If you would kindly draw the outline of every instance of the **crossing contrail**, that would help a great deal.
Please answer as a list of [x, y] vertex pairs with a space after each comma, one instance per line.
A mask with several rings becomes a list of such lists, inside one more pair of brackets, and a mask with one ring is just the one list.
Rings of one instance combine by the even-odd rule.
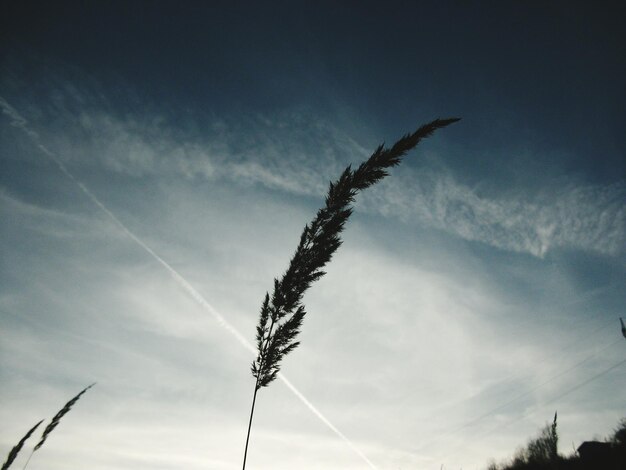
[[[474, 434], [474, 438], [484, 438], [491, 435], [495, 432], [506, 428], [519, 421], [527, 419], [537, 412], [539, 409], [555, 402], [603, 376], [615, 369], [626, 364], [626, 359], [618, 362], [587, 379], [571, 387], [562, 393], [545, 402], [535, 405], [534, 410], [524, 413], [513, 419], [508, 420], [507, 423], [499, 424], [487, 431], [479, 434]], [[596, 356], [597, 352], [583, 361], [580, 362], [568, 370], [578, 367], [589, 359]], [[467, 443], [455, 447], [452, 449], [461, 450], [467, 446]], [[600, 351], [621, 342], [621, 338], [607, 346]], [[454, 454], [450, 453], [440, 458], [443, 460], [449, 458]], [[545, 384], [551, 380], [542, 383]], [[535, 389], [542, 385], [534, 387]], [[510, 403], [516, 400], [512, 400]], [[559, 376], [554, 376], [554, 378]]]
[[[233, 335], [241, 345], [256, 355], [256, 348], [209, 303], [187, 280], [142, 240], [123, 224], [117, 216], [112, 212], [78, 179], [71, 173], [57, 155], [42, 144], [38, 133], [29, 127], [27, 120], [0, 95], [0, 105], [3, 113], [9, 117], [13, 126], [22, 130], [41, 151], [54, 162], [59, 169], [72, 181], [76, 184], [83, 194], [89, 199], [117, 225], [119, 229], [137, 244], [164, 268], [165, 268], [184, 291], [202, 307], [210, 313], [220, 326]], [[316, 416], [371, 468], [377, 470], [376, 466], [303, 395], [283, 374], [279, 372], [278, 377], [293, 394]]]

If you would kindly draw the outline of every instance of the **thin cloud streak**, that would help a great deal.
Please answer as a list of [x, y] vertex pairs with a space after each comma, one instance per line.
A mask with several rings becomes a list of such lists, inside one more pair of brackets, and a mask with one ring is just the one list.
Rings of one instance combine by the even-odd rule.
[[[598, 350], [581, 361], [553, 375], [548, 379], [541, 382], [525, 390], [521, 393], [516, 394], [509, 400], [490, 409], [486, 412], [468, 421], [456, 428], [440, 434], [425, 442], [416, 448], [417, 452], [427, 448], [434, 442], [439, 441], [475, 425], [484, 419], [491, 416], [530, 395], [535, 391], [558, 378], [575, 370], [592, 359], [600, 355], [600, 353], [614, 346], [622, 340], [619, 339]], [[592, 380], [588, 380], [557, 397], [560, 398], [576, 390]], [[521, 417], [507, 423], [507, 426], [520, 419], [526, 418], [529, 415], [522, 415]], [[625, 360], [603, 372], [603, 374], [622, 364]], [[540, 404], [543, 406], [553, 403], [557, 399], [555, 398], [546, 403]], [[491, 433], [480, 435], [483, 437]], [[593, 380], [601, 375], [596, 375]]]
[[[537, 413], [548, 405], [554, 405], [560, 399], [580, 389], [610, 372], [618, 368], [626, 363], [626, 359], [612, 364], [612, 365], [598, 373], [572, 386], [565, 391], [545, 402], [534, 406], [531, 410], [525, 412], [516, 418], [511, 419], [492, 428], [485, 432], [478, 434], [479, 438], [484, 438], [511, 426], [519, 421], [525, 420]], [[440, 460], [448, 459], [455, 454], [451, 451], [443, 456], [439, 456]], [[452, 449], [454, 451], [465, 448], [466, 444], [462, 444]]]
[[254, 353], [255, 349], [246, 339], [243, 335], [236, 330], [233, 326], [208, 303], [197, 290], [163, 259], [124, 225], [89, 189], [70, 172], [59, 158], [45, 146], [39, 142], [39, 137], [37, 133], [29, 128], [25, 119], [0, 96], [0, 105], [5, 113], [12, 118], [12, 125], [21, 129], [31, 138], [39, 149], [54, 162], [63, 173], [78, 186], [83, 193], [103, 212], [129, 237], [151, 256], [169, 272], [178, 283], [190, 296], [210, 313], [220, 325], [228, 331], [246, 348]]
[[[57, 156], [40, 142], [39, 135], [29, 127], [27, 121], [0, 95], [0, 106], [5, 114], [11, 118], [11, 124], [25, 132], [42, 152], [51, 159], [68, 178], [76, 184], [85, 195], [117, 225], [120, 229], [166, 269], [175, 280], [197, 303], [208, 311], [220, 325], [235, 337], [239, 343], [255, 355], [256, 351], [255, 347], [240, 333], [218, 312], [209, 303], [190, 283], [130, 230], [80, 181], [71, 173]], [[332, 431], [346, 443], [352, 451], [368, 464], [369, 468], [378, 469], [343, 433], [342, 433], [281, 373], [279, 377], [291, 392]]]
[[378, 468], [342, 433], [326, 418], [317, 409], [313, 404], [308, 401], [304, 395], [290, 382], [287, 379], [281, 372], [277, 375], [289, 389], [321, 420], [336, 434], [358, 455], [367, 463], [370, 468], [374, 469]]

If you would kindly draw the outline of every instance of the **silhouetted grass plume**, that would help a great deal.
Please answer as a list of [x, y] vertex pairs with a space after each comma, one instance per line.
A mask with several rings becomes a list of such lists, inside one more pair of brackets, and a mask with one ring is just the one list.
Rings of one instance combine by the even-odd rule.
[[57, 413], [46, 427], [43, 432], [41, 437], [39, 441], [32, 451], [25, 465], [24, 466], [25, 470], [35, 451], [39, 450], [43, 445], [51, 432], [56, 428], [60, 421], [62, 417], [66, 415], [85, 392], [91, 388], [97, 383], [93, 383], [85, 388], [74, 397], [65, 404]]
[[52, 420], [45, 429], [40, 440], [36, 446], [35, 446], [34, 450], [40, 449], [45, 442], [48, 436], [56, 427], [59, 423], [62, 417], [70, 411], [72, 407], [80, 398], [84, 393], [95, 385], [95, 382], [84, 389], [73, 398], [65, 404], [63, 408], [54, 416]]
[[11, 465], [19, 453], [25, 443], [44, 420], [41, 420], [29, 430], [26, 434], [18, 443], [18, 444], [13, 447], [1, 469], [2, 470], [7, 470]]
[[406, 135], [389, 148], [380, 145], [372, 155], [355, 170], [348, 166], [337, 181], [330, 183], [324, 207], [319, 209], [314, 219], [305, 226], [298, 245], [287, 270], [281, 279], [274, 279], [274, 289], [271, 296], [267, 293], [261, 307], [259, 322], [256, 329], [257, 357], [252, 364], [251, 371], [256, 380], [243, 461], [243, 469], [245, 470], [248, 445], [257, 392], [260, 388], [268, 386], [277, 377], [282, 359], [299, 345], [297, 338], [306, 312], [302, 300], [303, 295], [310, 285], [326, 273], [321, 270], [329, 261], [342, 242], [340, 236], [345, 224], [352, 212], [352, 205], [358, 192], [376, 183], [388, 175], [387, 169], [398, 165], [407, 152], [414, 147], [423, 139], [433, 134], [436, 130], [447, 126], [459, 120], [454, 118], [435, 120]]

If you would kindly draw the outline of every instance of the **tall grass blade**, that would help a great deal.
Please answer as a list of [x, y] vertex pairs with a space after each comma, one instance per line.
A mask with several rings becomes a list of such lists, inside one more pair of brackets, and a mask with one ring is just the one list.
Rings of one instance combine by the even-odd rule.
[[337, 181], [330, 183], [324, 207], [319, 209], [314, 219], [305, 226], [298, 245], [287, 270], [280, 280], [275, 278], [273, 294], [267, 293], [262, 304], [259, 320], [256, 330], [256, 339], [258, 354], [251, 367], [251, 371], [256, 380], [244, 454], [243, 469], [245, 470], [246, 458], [255, 403], [258, 390], [269, 385], [277, 377], [282, 359], [300, 344], [296, 340], [306, 313], [302, 300], [303, 295], [310, 285], [326, 273], [322, 270], [342, 243], [340, 235], [353, 210], [351, 206], [358, 192], [376, 183], [388, 175], [387, 169], [399, 164], [406, 153], [414, 147], [423, 139], [433, 134], [437, 129], [445, 127], [459, 120], [457, 117], [448, 119], [437, 119], [404, 136], [390, 148], [379, 146], [372, 155], [355, 170], [348, 166]]
[[56, 427], [59, 423], [62, 417], [70, 411], [72, 407], [80, 398], [86, 391], [93, 387], [97, 383], [92, 383], [94, 384], [89, 385], [73, 398], [65, 404], [63, 408], [55, 415], [51, 421], [46, 427], [43, 432], [39, 442], [33, 449], [23, 468], [25, 470], [27, 467], [35, 451], [41, 448], [48, 436]]
[[65, 404], [63, 408], [55, 415], [50, 423], [45, 428], [41, 438], [37, 445], [35, 446], [33, 451], [40, 449], [46, 440], [48, 436], [56, 427], [59, 423], [62, 417], [70, 411], [72, 407], [80, 398], [84, 393], [95, 385], [95, 382], [84, 389], [73, 398]]
[[41, 420], [29, 430], [23, 438], [19, 441], [17, 445], [13, 447], [1, 469], [2, 470], [7, 470], [11, 465], [16, 458], [25, 443], [44, 420]]

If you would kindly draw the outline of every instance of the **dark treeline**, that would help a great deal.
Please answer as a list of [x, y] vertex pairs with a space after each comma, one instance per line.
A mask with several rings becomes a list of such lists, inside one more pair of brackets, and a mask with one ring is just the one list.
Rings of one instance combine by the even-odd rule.
[[558, 445], [557, 418], [556, 413], [553, 422], [542, 429], [537, 437], [530, 439], [526, 445], [518, 450], [510, 460], [498, 464], [494, 462], [489, 465], [487, 470], [626, 470], [626, 418], [622, 419], [612, 434], [603, 441], [585, 441], [578, 447], [577, 451], [567, 456], [562, 455], [558, 453]]

